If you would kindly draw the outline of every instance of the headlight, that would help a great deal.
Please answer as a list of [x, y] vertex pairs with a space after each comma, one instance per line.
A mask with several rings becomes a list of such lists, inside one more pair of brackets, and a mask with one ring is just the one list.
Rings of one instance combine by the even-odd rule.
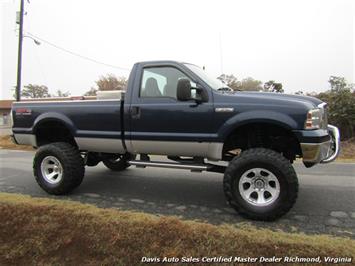
[[307, 116], [307, 118], [305, 122], [305, 129], [309, 129], [309, 130], [322, 128], [321, 127], [322, 123], [322, 117], [323, 112], [321, 108], [316, 108], [308, 111]]

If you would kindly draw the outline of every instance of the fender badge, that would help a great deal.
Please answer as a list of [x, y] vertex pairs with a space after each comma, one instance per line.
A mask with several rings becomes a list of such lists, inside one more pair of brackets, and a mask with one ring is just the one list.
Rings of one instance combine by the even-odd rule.
[[228, 107], [221, 107], [219, 108], [215, 108], [215, 112], [233, 112], [234, 110], [234, 108]]
[[32, 110], [31, 109], [23, 108], [16, 108], [15, 111], [15, 115], [30, 115], [32, 114]]

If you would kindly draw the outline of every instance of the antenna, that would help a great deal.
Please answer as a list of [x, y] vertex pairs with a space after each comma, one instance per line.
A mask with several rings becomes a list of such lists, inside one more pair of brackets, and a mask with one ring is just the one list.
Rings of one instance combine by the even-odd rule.
[[221, 74], [225, 74], [223, 72], [223, 57], [222, 42], [222, 35], [220, 31], [219, 33], [219, 37], [220, 53], [220, 62]]

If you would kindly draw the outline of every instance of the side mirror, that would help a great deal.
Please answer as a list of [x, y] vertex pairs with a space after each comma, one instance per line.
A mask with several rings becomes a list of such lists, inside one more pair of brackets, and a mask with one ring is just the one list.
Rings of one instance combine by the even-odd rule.
[[190, 80], [186, 79], [181, 79], [178, 81], [177, 88], [177, 100], [182, 101], [186, 101], [191, 100], [191, 84]]
[[[180, 101], [188, 101], [192, 100], [199, 104], [203, 102], [208, 102], [208, 95], [206, 91], [202, 88], [200, 87], [196, 87], [198, 88], [191, 87], [191, 83], [189, 79], [181, 79], [178, 81], [177, 88], [177, 100]], [[195, 90], [196, 92], [194, 96], [192, 96], [192, 90]]]

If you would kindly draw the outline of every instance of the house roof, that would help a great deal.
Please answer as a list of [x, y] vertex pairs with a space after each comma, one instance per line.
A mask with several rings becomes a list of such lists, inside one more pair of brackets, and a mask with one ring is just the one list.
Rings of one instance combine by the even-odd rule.
[[11, 106], [14, 100], [0, 100], [0, 109], [11, 109]]

